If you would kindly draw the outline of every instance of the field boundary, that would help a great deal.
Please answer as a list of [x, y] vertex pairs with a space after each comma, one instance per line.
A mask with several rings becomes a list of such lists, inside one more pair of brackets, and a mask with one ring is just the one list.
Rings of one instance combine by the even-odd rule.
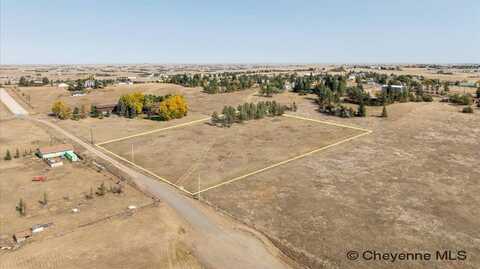
[[105, 148], [100, 145], [96, 144], [97, 147], [106, 152], [127, 163], [154, 177], [162, 181], [179, 189], [180, 190], [185, 192], [191, 195], [193, 195], [193, 193], [187, 190], [181, 186], [177, 185], [165, 178], [160, 176], [149, 170], [126, 159], [127, 158], [122, 157], [115, 153]]
[[150, 134], [166, 130], [177, 128], [194, 124], [205, 121], [210, 120], [210, 117], [206, 117], [208, 118], [204, 118], [180, 124], [162, 128], [152, 130], [143, 132], [136, 134], [118, 138], [105, 141], [96, 144], [94, 145], [98, 146], [111, 143], [120, 141], [136, 137]]
[[123, 137], [105, 141], [95, 144], [98, 148], [133, 166], [146, 173], [192, 196], [198, 195], [202, 193], [246, 178], [283, 165], [333, 147], [350, 141], [372, 133], [372, 130], [370, 130], [358, 127], [346, 125], [338, 123], [313, 119], [289, 114], [284, 114], [283, 117], [293, 118], [301, 120], [305, 120], [338, 127], [353, 129], [358, 131], [362, 131], [362, 133], [351, 136], [331, 144], [317, 148], [305, 153], [293, 157], [283, 161], [278, 162], [268, 166], [248, 173], [222, 182], [217, 184], [195, 192], [190, 192], [182, 186], [176, 184], [165, 178], [160, 176], [153, 172], [109, 150], [102, 146], [103, 145], [128, 139], [167, 130], [191, 125], [211, 119], [210, 117], [192, 121], [168, 127], [157, 129]]

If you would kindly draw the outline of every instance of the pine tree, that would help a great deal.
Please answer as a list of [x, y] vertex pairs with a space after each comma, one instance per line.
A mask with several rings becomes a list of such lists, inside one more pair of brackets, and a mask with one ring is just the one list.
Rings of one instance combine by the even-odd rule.
[[98, 113], [97, 109], [95, 105], [92, 105], [91, 107], [91, 111], [90, 113], [91, 117], [95, 117], [94, 118], [98, 117]]
[[20, 157], [20, 153], [18, 148], [16, 148], [16, 152], [15, 153], [14, 158], [16, 158], [16, 159]]
[[20, 216], [25, 216], [26, 214], [26, 203], [22, 200], [24, 199], [20, 199], [18, 205], [16, 206], [16, 210], [19, 212]]
[[72, 119], [75, 120], [79, 120], [80, 118], [80, 109], [77, 107], [75, 107], [72, 114]]
[[6, 156], [5, 154], [4, 160], [11, 160], [12, 159], [11, 154], [9, 150], [6, 151]]
[[257, 113], [257, 107], [254, 103], [250, 103], [249, 115], [249, 119], [254, 119]]
[[359, 105], [357, 113], [358, 118], [359, 117], [366, 117], [366, 110], [363, 100], [362, 100]]

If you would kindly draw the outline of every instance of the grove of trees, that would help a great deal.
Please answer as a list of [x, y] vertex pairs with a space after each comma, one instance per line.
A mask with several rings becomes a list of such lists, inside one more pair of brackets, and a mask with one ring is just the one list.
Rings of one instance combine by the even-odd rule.
[[287, 106], [279, 104], [275, 101], [265, 101], [267, 102], [249, 103], [245, 103], [235, 108], [231, 106], [225, 106], [222, 111], [222, 114], [220, 115], [215, 111], [212, 115], [212, 124], [216, 126], [225, 127], [229, 127], [235, 123], [240, 123], [251, 120], [256, 119], [261, 119], [267, 117], [282, 116], [287, 108], [288, 110]]
[[138, 92], [137, 93], [133, 93], [122, 95], [119, 99], [115, 112], [119, 115], [131, 118], [133, 118], [141, 114], [146, 114], [148, 118], [168, 121], [169, 120], [186, 116], [188, 112], [188, 106], [184, 97], [180, 95], [172, 95], [158, 96], [149, 94], [145, 95]]
[[30, 79], [30, 80], [26, 78], [23, 76], [21, 76], [18, 83], [19, 86], [27, 87], [32, 86], [42, 86], [46, 85], [50, 83], [50, 81], [47, 77], [43, 77], [41, 80], [41, 83], [36, 82], [36, 80]]
[[282, 92], [285, 86], [285, 83], [293, 80], [294, 74], [290, 75], [277, 75], [269, 76], [265, 74], [258, 73], [238, 72], [223, 72], [225, 73], [205, 74], [196, 74], [192, 75], [186, 74], [178, 74], [170, 77], [165, 82], [181, 85], [187, 87], [202, 87], [204, 92], [212, 94], [225, 93], [239, 91], [249, 89], [255, 86], [259, 86], [261, 90], [261, 94], [271, 96], [272, 94]]

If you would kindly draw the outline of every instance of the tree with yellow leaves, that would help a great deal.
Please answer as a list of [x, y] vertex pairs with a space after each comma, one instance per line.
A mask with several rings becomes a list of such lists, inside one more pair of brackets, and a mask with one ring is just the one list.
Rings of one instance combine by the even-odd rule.
[[160, 119], [168, 121], [169, 120], [183, 117], [187, 115], [188, 110], [188, 106], [186, 102], [184, 97], [180, 95], [172, 95], [167, 98], [161, 102], [159, 104], [155, 111], [155, 113], [159, 115]]
[[118, 103], [117, 108], [117, 112], [121, 115], [126, 116], [132, 118], [136, 116], [137, 114], [141, 114], [143, 110], [144, 98], [144, 94], [139, 92], [133, 92], [135, 93], [126, 94], [121, 96]]
[[59, 101], [55, 101], [52, 106], [52, 111], [55, 115], [57, 117], [62, 120], [67, 119], [71, 117], [71, 108], [62, 101], [58, 100]]

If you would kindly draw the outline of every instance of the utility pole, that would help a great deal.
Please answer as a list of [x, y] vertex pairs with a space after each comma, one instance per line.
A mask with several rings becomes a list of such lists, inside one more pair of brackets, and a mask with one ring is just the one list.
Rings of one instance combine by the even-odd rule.
[[200, 185], [201, 185], [200, 182], [200, 174], [198, 177], [198, 197], [197, 197], [200, 202], [201, 197], [200, 194], [201, 194], [200, 191], [201, 190]]
[[134, 151], [133, 142], [131, 145], [131, 158], [133, 164], [134, 161]]
[[91, 143], [93, 146], [94, 142], [93, 135], [93, 130], [90, 126], [90, 133]]

